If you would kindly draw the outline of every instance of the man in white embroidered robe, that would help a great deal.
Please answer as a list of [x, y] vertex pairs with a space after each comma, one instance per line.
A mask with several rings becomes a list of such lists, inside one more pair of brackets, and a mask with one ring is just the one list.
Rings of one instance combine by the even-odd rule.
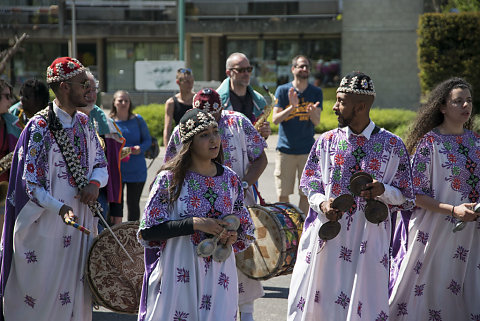
[[[292, 277], [288, 301], [288, 321], [311, 320], [320, 321], [343, 320], [386, 320], [388, 316], [389, 251], [392, 225], [391, 217], [399, 209], [407, 209], [413, 206], [414, 199], [409, 161], [405, 146], [400, 138], [385, 130], [377, 127], [368, 117], [375, 95], [373, 83], [367, 75], [355, 72], [344, 77], [337, 91], [337, 100], [333, 109], [338, 117], [339, 127], [322, 135], [313, 146], [303, 173], [300, 186], [308, 197], [310, 208], [301, 238]], [[355, 204], [344, 213], [332, 208], [332, 201], [340, 195], [351, 194], [350, 181], [352, 174], [361, 171], [371, 174], [373, 180], [355, 199]], [[385, 220], [379, 224], [370, 223], [365, 216], [366, 199], [376, 199], [387, 205], [389, 214]], [[329, 240], [322, 240], [319, 235], [320, 228], [324, 223], [338, 220], [342, 228], [337, 236]]]
[[[55, 60], [47, 70], [47, 80], [57, 97], [48, 107], [48, 118], [38, 114], [32, 118], [22, 133], [16, 147], [10, 177], [3, 239], [4, 255], [2, 259], [1, 292], [3, 307], [2, 320], [15, 321], [33, 320], [38, 321], [87, 321], [92, 319], [92, 306], [90, 292], [84, 276], [84, 268], [90, 246], [97, 232], [98, 219], [94, 217], [88, 205], [97, 200], [99, 188], [107, 184], [108, 176], [105, 157], [94, 130], [85, 114], [76, 112], [76, 107], [87, 105], [85, 97], [89, 89], [89, 82], [84, 68], [78, 60], [67, 56]], [[57, 120], [61, 124], [80, 164], [80, 172], [88, 178], [89, 184], [80, 191], [49, 125]], [[65, 215], [91, 231], [90, 236], [64, 223]]]

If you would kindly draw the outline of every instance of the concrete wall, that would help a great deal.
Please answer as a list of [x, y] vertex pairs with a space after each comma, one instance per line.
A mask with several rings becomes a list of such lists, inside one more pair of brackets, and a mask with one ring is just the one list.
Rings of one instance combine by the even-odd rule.
[[342, 75], [354, 70], [361, 71], [371, 76], [374, 82], [377, 94], [374, 106], [384, 107], [396, 107], [414, 109], [418, 108], [420, 96], [420, 88], [418, 76], [416, 34], [419, 15], [423, 13], [423, 0], [344, 0], [342, 36]]

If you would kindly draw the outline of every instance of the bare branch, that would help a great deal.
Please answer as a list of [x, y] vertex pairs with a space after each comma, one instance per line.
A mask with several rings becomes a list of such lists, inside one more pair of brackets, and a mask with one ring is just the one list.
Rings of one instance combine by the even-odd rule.
[[15, 36], [15, 42], [13, 46], [8, 49], [4, 51], [0, 52], [0, 60], [1, 58], [0, 65], [0, 74], [2, 74], [6, 68], [8, 62], [14, 55], [17, 51], [21, 49], [20, 47], [21, 43], [29, 37], [26, 33], [24, 33], [19, 37]]

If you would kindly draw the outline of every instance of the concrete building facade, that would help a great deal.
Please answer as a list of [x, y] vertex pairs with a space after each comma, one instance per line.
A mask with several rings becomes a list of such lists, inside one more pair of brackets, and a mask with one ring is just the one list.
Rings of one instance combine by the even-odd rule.
[[[372, 75], [378, 91], [377, 106], [415, 108], [420, 96], [416, 58], [416, 30], [419, 16], [423, 11], [423, 0], [300, 0], [296, 1], [278, 0], [185, 0], [185, 65], [193, 70], [197, 81], [222, 81], [225, 76], [225, 60], [231, 52], [240, 51], [246, 53], [254, 67], [253, 84], [274, 87], [291, 79], [290, 61], [296, 54], [304, 54], [311, 58], [313, 67], [312, 74], [318, 73], [325, 86], [336, 86], [341, 75], [353, 70], [361, 70]], [[17, 54], [10, 63], [5, 76], [18, 88], [24, 80], [33, 77], [44, 79], [46, 67], [55, 57], [70, 54], [72, 47], [72, 26], [76, 26], [77, 57], [92, 70], [100, 81], [101, 90], [106, 98], [118, 89], [130, 90], [136, 104], [155, 102], [163, 103], [172, 92], [136, 90], [135, 61], [178, 60], [179, 52], [178, 40], [177, 1], [103, 0], [75, 0], [75, 25], [72, 20], [73, 1], [29, 0], [3, 0], [0, 6], [0, 50], [7, 48], [14, 36], [26, 32], [30, 37], [24, 44], [25, 51]]]

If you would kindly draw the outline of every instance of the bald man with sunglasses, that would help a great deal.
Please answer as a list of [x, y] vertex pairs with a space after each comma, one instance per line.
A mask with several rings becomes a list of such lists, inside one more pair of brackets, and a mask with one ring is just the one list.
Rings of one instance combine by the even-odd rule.
[[[245, 54], [237, 52], [230, 55], [226, 62], [226, 73], [227, 77], [217, 89], [222, 101], [224, 110], [233, 110], [244, 114], [254, 124], [263, 112], [267, 103], [262, 95], [253, 89], [250, 85], [250, 80], [253, 68]], [[262, 126], [258, 129], [261, 136], [267, 139], [271, 132], [270, 126], [268, 122], [264, 122]]]

